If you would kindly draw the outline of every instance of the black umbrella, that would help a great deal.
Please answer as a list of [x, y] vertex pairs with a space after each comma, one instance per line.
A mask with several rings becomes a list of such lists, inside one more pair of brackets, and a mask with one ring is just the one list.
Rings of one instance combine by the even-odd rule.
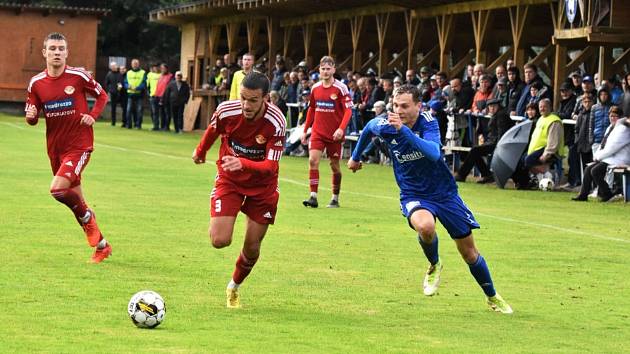
[[514, 172], [522, 155], [528, 146], [530, 133], [532, 126], [532, 120], [527, 120], [511, 128], [501, 137], [494, 151], [491, 163], [491, 168], [494, 174], [496, 183], [499, 188], [503, 188], [508, 180]]

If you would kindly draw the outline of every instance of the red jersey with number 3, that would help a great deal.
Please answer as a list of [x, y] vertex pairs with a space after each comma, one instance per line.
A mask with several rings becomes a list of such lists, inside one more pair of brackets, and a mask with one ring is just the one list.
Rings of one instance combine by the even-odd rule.
[[242, 187], [256, 189], [276, 189], [278, 182], [278, 170], [268, 176], [262, 176], [252, 171], [243, 170], [230, 172], [223, 170], [221, 163], [223, 156], [234, 156], [254, 161], [261, 161], [266, 160], [279, 161], [283, 153], [286, 121], [281, 111], [274, 105], [265, 103], [263, 118], [250, 122], [243, 115], [240, 100], [222, 102], [217, 108], [211, 119], [210, 125], [221, 137], [221, 144], [217, 161], [219, 177], [224, 177]]
[[[46, 71], [42, 72], [32, 78], [29, 84], [25, 111], [34, 106], [38, 112], [43, 112], [46, 122], [47, 149], [49, 155], [61, 154], [78, 150], [93, 151], [93, 127], [81, 124], [81, 114], [89, 114], [96, 120], [107, 102], [107, 96], [100, 84], [93, 79], [90, 74], [82, 69], [67, 66], [59, 77], [50, 77]], [[86, 94], [96, 97], [97, 101], [92, 111], [89, 111]]]
[[[345, 84], [340, 81], [335, 79], [333, 83], [330, 87], [324, 87], [322, 80], [312, 86], [309, 104], [309, 110], [314, 110], [314, 115], [312, 125], [312, 135], [316, 136], [323, 140], [332, 142], [334, 132], [338, 129], [346, 130], [345, 129], [348, 122], [343, 122], [344, 115], [347, 110], [352, 108], [352, 99]], [[309, 128], [305, 126], [305, 131]]]

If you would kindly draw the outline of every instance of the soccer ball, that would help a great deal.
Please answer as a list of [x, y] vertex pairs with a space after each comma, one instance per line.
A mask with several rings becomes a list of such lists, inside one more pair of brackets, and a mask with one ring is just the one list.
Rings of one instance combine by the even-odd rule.
[[131, 320], [137, 327], [144, 328], [155, 328], [164, 320], [165, 314], [165, 303], [161, 296], [155, 292], [147, 290], [143, 290], [133, 295], [128, 305], [128, 312]]
[[549, 191], [553, 190], [555, 185], [554, 181], [550, 178], [542, 178], [539, 182], [539, 189], [542, 191]]

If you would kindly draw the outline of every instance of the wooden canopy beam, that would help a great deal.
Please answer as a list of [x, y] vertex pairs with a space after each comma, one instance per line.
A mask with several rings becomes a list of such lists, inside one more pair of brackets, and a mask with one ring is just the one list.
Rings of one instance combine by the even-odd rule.
[[555, 47], [550, 42], [549, 44], [548, 43], [543, 49], [540, 53], [530, 60], [529, 59], [528, 64], [533, 64], [539, 67], [542, 63], [543, 65], [544, 60], [553, 55], [554, 55]]
[[596, 51], [596, 47], [591, 46], [587, 46], [589, 47], [584, 48], [571, 62], [566, 65], [565, 70], [566, 72], [570, 73], [574, 71], [583, 63], [594, 55]]
[[379, 51], [378, 58], [379, 56], [378, 74], [379, 76], [385, 73], [387, 69], [387, 50], [385, 47], [385, 40], [387, 33], [389, 21], [390, 13], [386, 13], [384, 14], [379, 14], [375, 15], [376, 22], [377, 28], [377, 33], [379, 48], [378, 53]]
[[529, 6], [525, 5], [517, 5], [508, 9], [509, 11], [511, 29], [513, 41], [513, 45], [514, 55], [513, 59], [517, 67], [520, 68], [524, 65], [525, 57], [522, 40], [523, 31], [524, 29], [527, 17]]
[[307, 67], [308, 65], [310, 67], [312, 63], [312, 59], [310, 51], [312, 38], [313, 30], [314, 25], [309, 23], [310, 24], [304, 24], [302, 27], [302, 32], [304, 48], [304, 59], [307, 63]]
[[352, 70], [355, 71], [361, 70], [362, 64], [361, 53], [358, 49], [360, 36], [361, 34], [363, 22], [363, 16], [356, 16], [350, 19], [350, 23], [352, 42]]
[[401, 12], [405, 10], [405, 8], [400, 6], [384, 4], [378, 4], [361, 7], [350, 8], [339, 11], [323, 12], [310, 15], [287, 19], [280, 21], [280, 27], [302, 25], [316, 23], [321, 23], [332, 20], [350, 19], [361, 16], [369, 16], [386, 13]]
[[328, 50], [328, 54], [329, 56], [333, 56], [333, 50], [335, 39], [337, 28], [338, 20], [336, 19], [332, 19], [325, 22], [325, 26], [327, 41]]
[[407, 69], [413, 69], [414, 60], [413, 59], [415, 52], [415, 46], [416, 40], [420, 25], [420, 21], [412, 16], [412, 12], [408, 10], [404, 12], [405, 23], [405, 27], [407, 38]]
[[256, 52], [258, 41], [257, 41], [260, 28], [260, 21], [256, 19], [248, 19], [246, 22], [248, 49], [249, 52], [255, 54]]
[[436, 24], [439, 43], [440, 50], [439, 51], [439, 66], [441, 71], [448, 72], [448, 68], [449, 62], [448, 52], [452, 43], [453, 37], [454, 27], [455, 27], [453, 19], [454, 15], [444, 15], [436, 17]]
[[373, 56], [367, 59], [361, 66], [359, 71], [363, 71], [362, 72], [374, 63], [375, 63], [378, 58], [378, 56], [377, 55], [373, 55]]
[[283, 55], [286, 59], [288, 56], [288, 52], [290, 44], [290, 41], [292, 33], [294, 27], [292, 26], [288, 26], [283, 28]]
[[475, 63], [487, 65], [487, 53], [485, 49], [484, 43], [486, 38], [489, 21], [491, 17], [492, 10], [481, 10], [477, 11], [471, 12], [471, 16], [473, 27], [473, 31], [475, 42]]
[[219, 41], [220, 41], [221, 27], [217, 25], [211, 25], [208, 30], [208, 34], [207, 53], [208, 57], [212, 59], [216, 59], [217, 53], [217, 49]]
[[422, 59], [417, 62], [416, 65], [418, 67], [427, 66], [431, 64], [431, 62], [437, 58], [440, 52], [440, 46], [438, 45], [430, 49], [427, 53], [423, 55]]
[[511, 46], [507, 51], [500, 55], [490, 64], [486, 67], [486, 71], [489, 72], [494, 72], [497, 66], [498, 66], [504, 63], [513, 56], [513, 49]]
[[387, 63], [388, 70], [389, 69], [390, 69], [399, 64], [399, 63], [403, 63], [403, 59], [406, 59], [407, 57], [408, 48], [404, 48], [397, 56]]
[[421, 6], [413, 10], [413, 16], [417, 18], [430, 18], [438, 16], [468, 13], [478, 11], [512, 7], [515, 6], [525, 6], [546, 4], [554, 2], [556, 0], [477, 0], [479, 1], [460, 2], [443, 5], [429, 7]]
[[448, 73], [448, 77], [454, 78], [454, 77], [458, 76], [459, 73], [462, 72], [475, 56], [476, 52], [472, 50], [471, 50], [451, 68]]
[[553, 75], [553, 95], [554, 109], [558, 108], [561, 100], [560, 93], [560, 85], [566, 80], [567, 76], [566, 59], [567, 61], [567, 49], [564, 45], [556, 44], [554, 50], [555, 48], [554, 67], [555, 69]]
[[267, 32], [269, 64], [268, 65], [268, 74], [271, 76], [273, 70], [276, 64], [276, 54], [278, 50], [279, 24], [278, 20], [272, 17], [266, 17], [266, 26]]
[[621, 71], [623, 65], [628, 62], [628, 55], [630, 52], [630, 48], [628, 48], [616, 59], [614, 60], [612, 64], [614, 73], [615, 72], [617, 72]]
[[228, 48], [229, 55], [232, 62], [236, 61], [237, 52], [237, 48], [238, 35], [240, 28], [241, 23], [225, 23], [226, 29]]

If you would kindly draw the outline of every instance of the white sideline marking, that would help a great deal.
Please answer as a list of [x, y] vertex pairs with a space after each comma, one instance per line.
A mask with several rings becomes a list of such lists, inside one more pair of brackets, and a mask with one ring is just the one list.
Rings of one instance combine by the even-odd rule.
[[[533, 222], [498, 216], [477, 212], [473, 214], [506, 222], [515, 223], [542, 228], [545, 228], [563, 232], [605, 240], [626, 243], [630, 243], [630, 240], [597, 234], [546, 224]], [[117, 150], [140, 153], [158, 157], [162, 157], [179, 160], [185, 160], [192, 161], [191, 157], [186, 157], [159, 153], [143, 150], [132, 149], [99, 143], [96, 143], [95, 146]], [[343, 194], [348, 194], [380, 199], [394, 200], [398, 201], [400, 199], [396, 197], [355, 192], [345, 190]], [[288, 183], [308, 188], [309, 184], [286, 178], [280, 177], [279, 180]], [[20, 129], [26, 128], [11, 123], [3, 122], [3, 124]], [[319, 189], [331, 191], [331, 189], [319, 186]], [[206, 160], [206, 163], [213, 163], [213, 160]], [[29, 130], [32, 131], [39, 131], [37, 130]]]

